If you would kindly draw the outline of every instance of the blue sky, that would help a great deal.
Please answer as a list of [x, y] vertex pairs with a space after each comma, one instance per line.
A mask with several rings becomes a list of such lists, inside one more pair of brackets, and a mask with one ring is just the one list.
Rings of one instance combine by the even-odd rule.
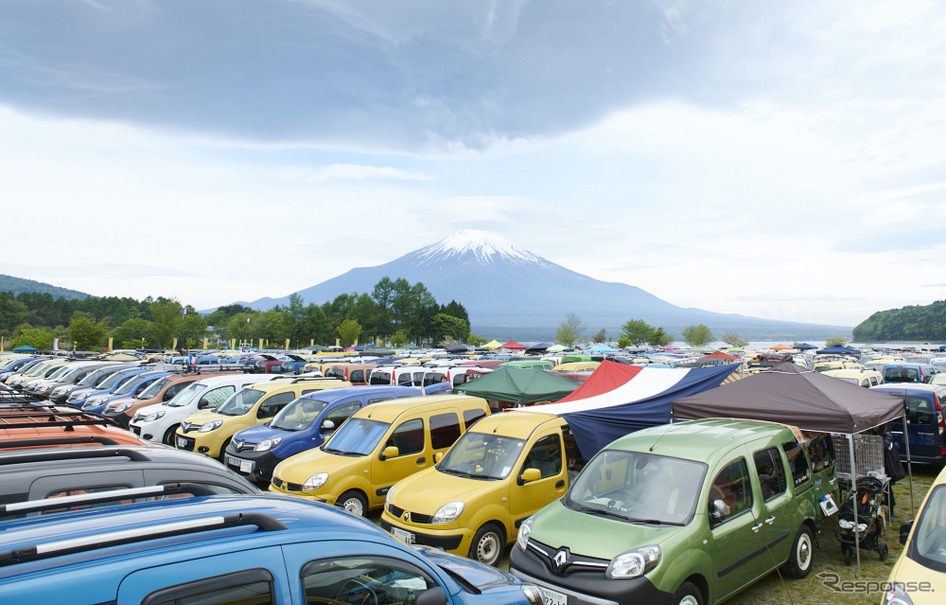
[[492, 230], [542, 257], [595, 278], [636, 285], [676, 305], [778, 319], [854, 326], [877, 310], [946, 299], [944, 177], [946, 8], [937, 2], [528, 1], [154, 0], [8, 0], [0, 5], [0, 172], [5, 250], [0, 271], [100, 295], [171, 296], [199, 308], [294, 292], [356, 267], [381, 264], [466, 227]]

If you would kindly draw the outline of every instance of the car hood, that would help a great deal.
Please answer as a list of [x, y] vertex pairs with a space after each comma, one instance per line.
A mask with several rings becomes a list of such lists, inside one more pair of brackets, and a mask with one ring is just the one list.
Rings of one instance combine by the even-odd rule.
[[303, 484], [308, 477], [319, 472], [328, 472], [330, 477], [341, 477], [356, 471], [361, 467], [368, 468], [369, 462], [369, 456], [345, 456], [327, 453], [316, 449], [297, 454], [285, 460], [279, 465], [278, 474], [279, 478], [287, 482]]
[[512, 584], [520, 584], [521, 582], [509, 574], [495, 567], [485, 565], [473, 560], [448, 553], [438, 549], [424, 546], [413, 547], [420, 552], [433, 563], [448, 570], [461, 577], [474, 586], [484, 591], [496, 586]]
[[468, 502], [474, 500], [483, 503], [483, 497], [488, 490], [495, 488], [505, 491], [506, 481], [479, 480], [440, 472], [434, 466], [418, 472], [399, 481], [391, 498], [391, 502], [397, 507], [419, 513], [432, 515], [445, 503], [455, 501]]
[[215, 420], [224, 420], [230, 417], [217, 414], [212, 411], [200, 411], [186, 418], [185, 421], [190, 424], [203, 424]]
[[530, 538], [554, 548], [568, 546], [572, 553], [607, 560], [633, 548], [653, 544], [661, 544], [666, 552], [669, 541], [673, 542], [684, 527], [677, 526], [644, 524], [597, 516], [567, 508], [560, 500], [548, 505], [536, 514]]
[[240, 440], [255, 444], [269, 438], [288, 435], [290, 432], [278, 429], [271, 428], [264, 425], [257, 425], [237, 432], [233, 439], [235, 441]]

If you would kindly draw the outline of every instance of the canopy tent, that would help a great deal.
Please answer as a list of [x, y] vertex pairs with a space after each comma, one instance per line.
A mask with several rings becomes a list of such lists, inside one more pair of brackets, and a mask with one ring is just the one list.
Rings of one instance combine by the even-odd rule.
[[699, 359], [709, 359], [727, 361], [738, 361], [739, 357], [732, 355], [726, 353], [721, 351], [716, 351]]
[[817, 347], [813, 345], [807, 343], [803, 343], [796, 346], [795, 349], [801, 351], [813, 349], [817, 349]]
[[805, 431], [852, 434], [870, 429], [905, 415], [903, 400], [806, 369], [787, 361], [765, 371], [702, 393], [676, 399], [672, 403], [673, 420], [719, 417], [745, 418], [792, 424]]
[[13, 351], [15, 353], [20, 353], [37, 352], [38, 350], [37, 348], [29, 345], [21, 345], [14, 348]]
[[781, 343], [780, 343], [770, 347], [770, 350], [788, 350], [792, 349], [792, 347]]
[[595, 372], [572, 394], [554, 403], [537, 407], [532, 410], [561, 415], [567, 420], [583, 457], [588, 459], [613, 440], [640, 429], [668, 423], [671, 417], [669, 404], [673, 399], [715, 388], [737, 368], [738, 364], [716, 367], [692, 368], [659, 368], [632, 366], [611, 362], [603, 362]]
[[567, 348], [563, 345], [559, 344], [553, 344], [553, 345], [546, 348], [547, 352], [561, 352], [565, 350]]
[[492, 372], [473, 381], [456, 386], [453, 391], [494, 401], [509, 402], [521, 405], [543, 401], [551, 401], [556, 400], [572, 392], [578, 387], [579, 383], [549, 372], [541, 368], [520, 368], [503, 365]]
[[617, 350], [607, 345], [603, 344], [599, 344], [587, 350], [590, 352], [600, 352], [604, 353], [609, 352], [617, 352]]
[[817, 350], [816, 354], [826, 354], [849, 355], [860, 358], [862, 352], [859, 350], [846, 347], [839, 345]]
[[501, 343], [494, 339], [489, 342], [483, 345], [483, 349], [493, 350], [501, 347], [502, 345]]
[[526, 350], [527, 352], [531, 351], [540, 352], [544, 352], [549, 348], [549, 344], [544, 342], [540, 342], [535, 344], [529, 345]]
[[501, 348], [512, 350], [523, 350], [527, 348], [525, 346], [513, 340], [510, 340], [505, 343], [501, 345]]
[[447, 353], [456, 354], [465, 353], [469, 352], [468, 346], [460, 344], [461, 345], [449, 345], [444, 348]]

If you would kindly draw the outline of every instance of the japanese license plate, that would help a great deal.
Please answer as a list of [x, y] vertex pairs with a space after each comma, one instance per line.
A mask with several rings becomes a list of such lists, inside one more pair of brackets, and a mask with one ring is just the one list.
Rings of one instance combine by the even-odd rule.
[[394, 537], [403, 542], [407, 544], [415, 544], [415, 536], [412, 532], [406, 531], [392, 526], [391, 530]]
[[182, 437], [177, 437], [177, 444], [178, 448], [185, 448], [187, 444], [187, 442], [186, 438]]
[[251, 473], [253, 470], [255, 465], [253, 461], [244, 460], [240, 460], [239, 463], [240, 472], [245, 473]]
[[543, 597], [545, 605], [567, 605], [567, 595], [541, 586], [538, 587]]

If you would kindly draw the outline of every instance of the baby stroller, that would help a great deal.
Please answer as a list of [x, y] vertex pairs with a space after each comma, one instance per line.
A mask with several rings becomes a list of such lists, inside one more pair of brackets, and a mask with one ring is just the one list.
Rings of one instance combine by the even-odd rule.
[[[836, 531], [846, 563], [850, 564], [854, 556], [854, 552], [858, 542], [861, 549], [877, 551], [880, 561], [887, 560], [888, 548], [884, 540], [886, 533], [886, 520], [881, 508], [884, 501], [887, 479], [882, 480], [872, 476], [858, 477], [856, 484], [856, 493], [851, 493], [849, 480], [842, 480], [842, 488], [846, 487], [847, 496], [843, 502], [838, 513], [838, 523]], [[857, 532], [855, 535], [855, 506], [857, 513]]]

